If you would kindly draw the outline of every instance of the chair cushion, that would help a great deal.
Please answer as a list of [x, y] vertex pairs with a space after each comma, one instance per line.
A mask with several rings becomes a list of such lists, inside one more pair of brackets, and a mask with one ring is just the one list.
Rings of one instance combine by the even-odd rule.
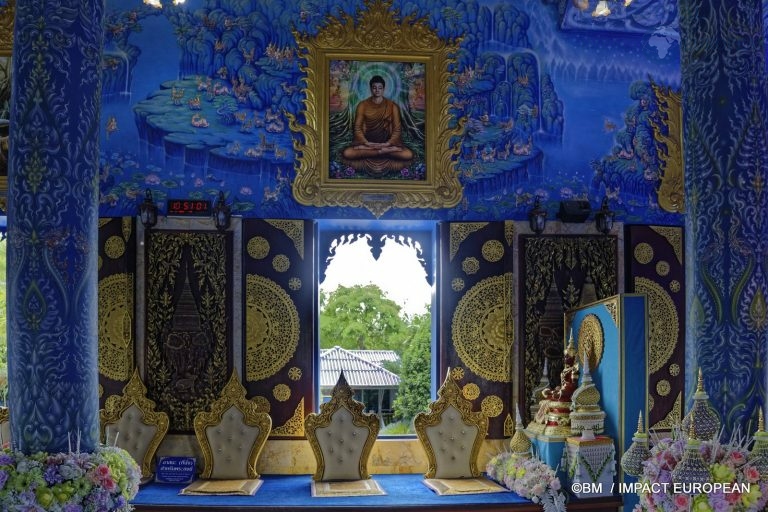
[[213, 460], [210, 479], [248, 479], [248, 461], [252, 448], [260, 433], [260, 428], [256, 426], [250, 426], [244, 423], [244, 415], [237, 407], [233, 405], [223, 413], [221, 422], [215, 425], [208, 426], [205, 431], [212, 452]]
[[[116, 439], [115, 444], [119, 447], [124, 449], [132, 456], [139, 466], [141, 466], [146, 455], [151, 442], [158, 431], [157, 426], [144, 423], [144, 415], [136, 404], [131, 404], [123, 413], [117, 422], [109, 425], [110, 432], [114, 432]], [[112, 442], [109, 438], [107, 441]]]
[[468, 425], [463, 421], [460, 411], [450, 404], [442, 413], [439, 423], [426, 428], [426, 434], [433, 449], [436, 461], [436, 473], [433, 478], [472, 478], [471, 461], [473, 445], [478, 434], [478, 428], [473, 425]]
[[370, 433], [368, 428], [354, 425], [352, 412], [345, 407], [341, 407], [332, 414], [331, 422], [328, 426], [316, 428], [316, 435], [325, 463], [325, 467], [322, 477], [322, 481], [337, 480], [354, 480], [361, 479], [360, 468], [360, 462], [365, 444]]

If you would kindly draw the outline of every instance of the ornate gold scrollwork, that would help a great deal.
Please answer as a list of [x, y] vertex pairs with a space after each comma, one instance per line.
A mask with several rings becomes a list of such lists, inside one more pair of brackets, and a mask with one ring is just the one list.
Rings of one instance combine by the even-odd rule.
[[665, 149], [659, 151], [660, 163], [662, 174], [660, 178], [661, 182], [658, 191], [658, 203], [661, 208], [670, 212], [682, 213], [684, 209], [684, 169], [682, 143], [683, 139], [682, 96], [680, 92], [674, 92], [670, 89], [651, 83], [660, 110], [664, 117], [663, 125], [665, 129], [658, 123], [652, 121], [654, 128], [654, 139]]

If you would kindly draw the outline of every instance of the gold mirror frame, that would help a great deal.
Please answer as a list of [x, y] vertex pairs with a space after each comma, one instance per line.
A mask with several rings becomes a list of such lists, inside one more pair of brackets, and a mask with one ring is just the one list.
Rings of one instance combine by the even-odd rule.
[[149, 444], [142, 460], [137, 461], [140, 465], [143, 479], [152, 476], [152, 459], [169, 429], [169, 416], [164, 412], [155, 410], [156, 403], [146, 396], [147, 390], [139, 375], [138, 369], [134, 369], [132, 377], [123, 389], [123, 394], [110, 396], [105, 401], [104, 409], [100, 410], [100, 429], [101, 439], [108, 444], [110, 440], [106, 438], [106, 426], [118, 423], [122, 415], [131, 405], [135, 404], [142, 414], [142, 422], [147, 425], [155, 426], [157, 430]]
[[353, 391], [349, 385], [342, 371], [333, 389], [331, 399], [320, 406], [321, 413], [310, 413], [305, 420], [305, 432], [316, 459], [317, 465], [313, 480], [322, 482], [325, 471], [326, 462], [316, 434], [316, 429], [331, 426], [333, 415], [342, 407], [347, 409], [352, 415], [352, 422], [355, 426], [369, 429], [369, 434], [363, 447], [358, 466], [360, 479], [367, 479], [371, 476], [368, 471], [368, 460], [380, 429], [380, 419], [375, 413], [363, 413], [365, 405], [353, 398]]
[[246, 398], [246, 391], [234, 371], [229, 380], [222, 390], [220, 397], [211, 404], [210, 411], [202, 411], [196, 414], [194, 420], [194, 431], [202, 452], [204, 461], [204, 467], [200, 478], [209, 479], [213, 471], [214, 458], [212, 449], [206, 433], [207, 428], [221, 423], [224, 413], [232, 407], [236, 407], [243, 415], [243, 423], [250, 427], [256, 427], [260, 430], [250, 450], [247, 461], [247, 476], [250, 480], [259, 478], [256, 468], [257, 459], [265, 445], [272, 426], [272, 420], [268, 413], [262, 411], [257, 403]]
[[[305, 108], [304, 123], [300, 124], [292, 114], [286, 112], [292, 132], [302, 135], [294, 138], [296, 176], [292, 187], [294, 199], [302, 205], [321, 206], [365, 207], [378, 218], [390, 208], [444, 208], [456, 206], [462, 198], [463, 189], [455, 169], [460, 148], [458, 136], [462, 133], [463, 120], [455, 122], [449, 105], [452, 97], [449, 66], [455, 62], [454, 55], [458, 50], [458, 40], [442, 40], [423, 18], [416, 20], [412, 14], [400, 20], [397, 12], [391, 12], [391, 1], [371, 0], [365, 2], [365, 10], [358, 11], [356, 22], [349, 14], [342, 14], [340, 18], [329, 18], [314, 37], [293, 31], [299, 47], [299, 57], [307, 63], [300, 68], [307, 74], [304, 80]], [[426, 71], [425, 132], [424, 147], [425, 179], [417, 181], [376, 179], [334, 179], [330, 178], [329, 113], [330, 64], [331, 60], [341, 60], [423, 64]]]
[[466, 425], [474, 426], [479, 430], [471, 448], [470, 457], [470, 470], [473, 477], [481, 477], [481, 472], [478, 468], [477, 462], [483, 441], [487, 435], [489, 419], [482, 411], [473, 412], [471, 401], [463, 397], [461, 390], [456, 382], [451, 378], [451, 372], [449, 367], [444, 381], [437, 393], [439, 398], [429, 404], [430, 413], [420, 412], [414, 418], [414, 428], [428, 459], [428, 469], [425, 475], [427, 479], [434, 478], [437, 472], [437, 458], [427, 433], [427, 428], [438, 425], [442, 420], [442, 416], [447, 407], [452, 406], [459, 411], [462, 420]]

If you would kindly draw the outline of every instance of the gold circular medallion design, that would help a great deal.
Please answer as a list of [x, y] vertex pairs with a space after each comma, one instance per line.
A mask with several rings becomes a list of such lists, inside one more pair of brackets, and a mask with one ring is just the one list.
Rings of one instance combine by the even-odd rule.
[[454, 380], [458, 380], [456, 381], [463, 379], [464, 375], [464, 368], [460, 367], [455, 367], [451, 369], [451, 378]]
[[504, 246], [500, 241], [496, 240], [487, 240], [483, 245], [481, 251], [483, 257], [486, 261], [491, 262], [497, 262], [501, 260], [504, 255]]
[[289, 279], [289, 284], [288, 282], [289, 287], [292, 291], [296, 291], [300, 290], [302, 286], [302, 282], [300, 278], [296, 277], [294, 277]]
[[104, 251], [107, 256], [112, 259], [117, 259], [121, 257], [125, 254], [126, 247], [125, 242], [122, 237], [116, 236], [110, 236], [106, 241], [104, 245]]
[[671, 390], [671, 386], [669, 381], [662, 379], [657, 382], [656, 389], [657, 393], [661, 396], [667, 396]]
[[458, 355], [463, 363], [477, 375], [492, 381], [509, 382], [511, 377], [511, 356], [513, 327], [512, 322], [510, 295], [512, 288], [511, 273], [483, 279], [469, 289], [458, 302], [452, 320], [452, 341]]
[[634, 250], [634, 256], [637, 261], [642, 264], [648, 264], [653, 259], [654, 253], [653, 249], [650, 244], [643, 242], [637, 245]]
[[451, 283], [452, 289], [457, 292], [461, 291], [464, 289], [465, 285], [464, 280], [461, 278], [454, 278]]
[[656, 263], [656, 271], [658, 275], [663, 277], [668, 275], [670, 271], [670, 266], [668, 262], [663, 260]]
[[246, 377], [248, 381], [258, 381], [272, 376], [287, 364], [293, 356], [298, 345], [300, 332], [298, 311], [288, 293], [275, 282], [265, 277], [248, 274], [246, 278], [246, 352], [245, 357]]
[[478, 385], [474, 383], [469, 383], [464, 385], [462, 389], [462, 395], [468, 400], [473, 400], [479, 397], [480, 393], [480, 390]]
[[678, 376], [680, 373], [680, 366], [676, 363], [674, 363], [669, 366], [669, 372], [671, 376]]
[[248, 254], [251, 258], [256, 259], [261, 259], [265, 258], [268, 254], [270, 250], [270, 246], [269, 242], [266, 238], [259, 236], [255, 236], [248, 241], [246, 248]]
[[678, 293], [681, 289], [681, 285], [679, 281], [675, 280], [674, 280], [670, 282], [669, 287], [670, 291], [674, 293]]
[[99, 372], [112, 380], [123, 381], [129, 380], [133, 369], [133, 347], [132, 321], [133, 303], [133, 282], [130, 274], [121, 273], [108, 276], [99, 282], [98, 299], [98, 358]]
[[668, 363], [678, 342], [679, 322], [677, 310], [671, 297], [660, 284], [647, 278], [635, 277], [635, 292], [644, 293], [648, 296], [649, 339], [648, 370], [649, 374], [655, 373]]
[[503, 401], [498, 396], [494, 395], [489, 395], [482, 400], [481, 405], [481, 411], [488, 417], [496, 417], [500, 415], [503, 410]]
[[589, 365], [590, 373], [594, 373], [601, 361], [604, 349], [604, 332], [602, 324], [597, 316], [593, 314], [589, 314], [584, 317], [579, 327], [577, 344], [580, 361], [589, 360]]
[[288, 372], [288, 376], [290, 380], [297, 381], [301, 379], [302, 375], [302, 370], [299, 368], [294, 366], [290, 368]]
[[269, 400], [265, 397], [258, 394], [249, 400], [256, 405], [258, 411], [269, 413], [271, 409], [271, 404]]
[[272, 265], [275, 271], [280, 272], [286, 272], [290, 267], [290, 260], [287, 256], [283, 254], [279, 254], [273, 258]]
[[462, 269], [466, 274], [470, 275], [474, 274], [479, 270], [480, 266], [478, 259], [474, 257], [468, 257], [463, 260], [462, 265]]
[[291, 395], [291, 391], [289, 387], [285, 384], [277, 384], [273, 389], [273, 395], [278, 401], [283, 402], [288, 400]]

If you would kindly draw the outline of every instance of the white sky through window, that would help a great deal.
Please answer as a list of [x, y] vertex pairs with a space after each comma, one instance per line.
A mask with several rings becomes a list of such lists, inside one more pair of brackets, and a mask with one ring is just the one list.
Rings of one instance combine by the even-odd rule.
[[378, 261], [374, 259], [366, 240], [362, 238], [351, 243], [342, 245], [336, 248], [336, 254], [328, 266], [325, 279], [319, 288], [328, 294], [340, 285], [349, 287], [358, 284], [363, 285], [371, 283], [379, 286], [385, 293], [387, 297], [401, 306], [404, 312], [410, 315], [424, 313], [426, 305], [431, 303], [432, 289], [426, 279], [426, 272], [419, 262], [414, 249], [387, 239], [385, 243]]

